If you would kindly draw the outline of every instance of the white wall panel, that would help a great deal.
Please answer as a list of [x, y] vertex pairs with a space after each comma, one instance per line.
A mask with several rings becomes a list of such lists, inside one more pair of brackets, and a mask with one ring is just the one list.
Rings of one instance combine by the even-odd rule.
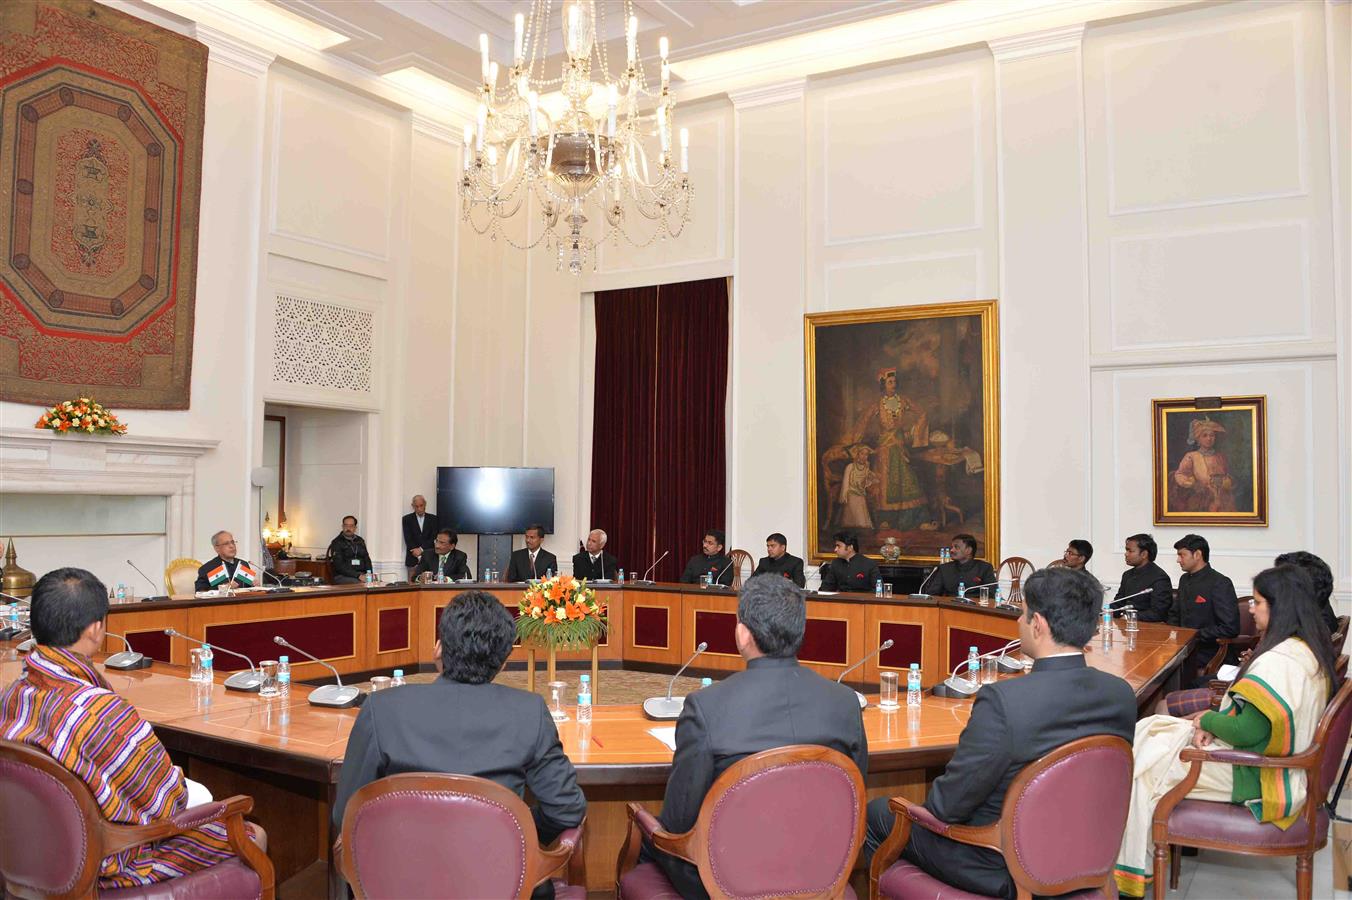
[[972, 299], [982, 295], [985, 284], [982, 254], [974, 250], [827, 264], [824, 307], [828, 310], [874, 308], [902, 305]]
[[1109, 281], [1113, 350], [1306, 340], [1312, 339], [1308, 231], [1304, 221], [1219, 227], [1118, 237], [1111, 240]]
[[1306, 190], [1305, 128], [1300, 36], [1295, 17], [1289, 13], [1236, 23], [1204, 20], [1195, 26], [1156, 30], [1148, 36], [1114, 44], [1103, 55], [1112, 214], [1199, 204], [1222, 203], [1301, 194]]

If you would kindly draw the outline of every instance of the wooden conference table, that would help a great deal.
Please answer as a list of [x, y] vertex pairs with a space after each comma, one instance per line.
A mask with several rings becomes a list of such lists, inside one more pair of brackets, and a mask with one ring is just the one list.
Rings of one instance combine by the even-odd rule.
[[[224, 672], [242, 666], [217, 653], [217, 683], [207, 686], [186, 681], [187, 644], [163, 636], [165, 627], [260, 658], [275, 658], [274, 633], [311, 650], [347, 674], [431, 666], [436, 617], [459, 591], [488, 589], [513, 608], [521, 589], [496, 584], [313, 589], [212, 599], [180, 599], [113, 606], [108, 628], [129, 636], [135, 648], [162, 661], [135, 672], [104, 672], [112, 687], [136, 706], [190, 777], [203, 783], [218, 797], [245, 792], [256, 798], [254, 816], [268, 831], [279, 884], [301, 873], [306, 884], [320, 884], [330, 847], [329, 812], [349, 733], [358, 711], [310, 707], [306, 685], [294, 685], [288, 698], [269, 700], [223, 689]], [[969, 645], [993, 650], [1018, 634], [1015, 613], [939, 599], [913, 600], [808, 593], [808, 629], [800, 660], [832, 678], [890, 636], [895, 647], [857, 669], [866, 693], [876, 693], [877, 673], [921, 661], [930, 686], [965, 658]], [[592, 724], [560, 723], [559, 734], [589, 801], [586, 848], [587, 887], [596, 891], [613, 886], [614, 862], [626, 828], [625, 805], [632, 800], [659, 810], [673, 752], [648, 730], [673, 724], [648, 721], [637, 706], [605, 705], [605, 675], [602, 671]], [[658, 583], [603, 589], [613, 623], [600, 657], [633, 668], [674, 671], [701, 640], [710, 643], [698, 666], [713, 675], [743, 668], [729, 634], [735, 621], [736, 593], [730, 590]], [[872, 704], [863, 712], [870, 753], [866, 782], [870, 797], [903, 795], [918, 801], [950, 757], [970, 712], [971, 702], [926, 696], [920, 709], [884, 713]], [[1095, 637], [1087, 653], [1091, 665], [1120, 675], [1133, 686], [1143, 711], [1176, 682], [1178, 670], [1193, 643], [1194, 631], [1144, 623], [1136, 636], [1125, 635], [1119, 621], [1110, 645]], [[22, 664], [11, 643], [0, 643], [0, 687], [21, 676]], [[294, 665], [295, 679], [321, 679], [328, 672], [312, 662]]]

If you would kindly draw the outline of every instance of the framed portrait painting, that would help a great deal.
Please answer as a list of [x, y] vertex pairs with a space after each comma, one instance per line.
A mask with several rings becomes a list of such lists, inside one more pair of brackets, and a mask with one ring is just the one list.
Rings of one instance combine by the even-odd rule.
[[1264, 526], [1268, 525], [1267, 486], [1266, 398], [1262, 396], [1152, 400], [1154, 519], [1156, 525], [1215, 525]]
[[999, 565], [998, 329], [996, 300], [813, 314], [805, 316], [808, 500], [808, 554], [814, 561], [832, 557], [834, 532], [850, 531], [859, 538], [861, 552], [881, 560], [931, 564], [957, 533], [969, 533], [977, 538], [977, 556]]

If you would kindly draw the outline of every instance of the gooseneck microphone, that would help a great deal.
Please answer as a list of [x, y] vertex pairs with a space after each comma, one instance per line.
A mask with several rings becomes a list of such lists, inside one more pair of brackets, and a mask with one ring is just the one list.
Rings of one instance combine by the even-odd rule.
[[[0, 622], [0, 640], [9, 640], [17, 638], [29, 629], [21, 625], [17, 627], [10, 627], [7, 622]], [[31, 609], [31, 601], [26, 598], [22, 598], [0, 591], [0, 597]], [[31, 649], [35, 642], [30, 638], [19, 645], [18, 652], [26, 652]]]
[[126, 650], [115, 653], [109, 656], [104, 662], [105, 668], [123, 671], [147, 668], [152, 665], [152, 660], [141, 653], [133, 650], [127, 638], [122, 635], [106, 631], [106, 635], [118, 639], [124, 643]]
[[[958, 672], [970, 662], [964, 658], [954, 669], [946, 680], [932, 689], [932, 694], [937, 697], [943, 697], [957, 699], [970, 699], [977, 693], [981, 686], [980, 682], [958, 677]], [[1008, 650], [1022, 643], [1016, 638], [999, 649], [978, 656], [978, 662], [991, 657], [1003, 657]]]
[[711, 586], [721, 585], [721, 576], [725, 573], [733, 566], [735, 560], [730, 559], [728, 563], [712, 580]]
[[1109, 608], [1114, 610], [1118, 610], [1124, 607], [1128, 601], [1136, 597], [1152, 593], [1154, 588], [1147, 588], [1126, 596], [1116, 599], [1110, 603]]
[[155, 582], [134, 564], [131, 559], [126, 559], [125, 562], [151, 585], [152, 594], [143, 599], [150, 601], [157, 601], [169, 599], [168, 595], [157, 595], [153, 592], [157, 590]]
[[334, 708], [345, 708], [360, 704], [366, 696], [357, 688], [343, 685], [339, 673], [332, 665], [289, 642], [280, 636], [274, 636], [273, 640], [277, 644], [292, 650], [330, 670], [334, 674], [336, 685], [322, 685], [311, 692], [308, 697], [308, 702], [312, 705]]
[[678, 669], [669, 682], [665, 697], [655, 697], [645, 700], [642, 706], [644, 714], [649, 718], [657, 720], [670, 720], [678, 718], [684, 706], [685, 697], [672, 697], [675, 681], [686, 668], [702, 653], [707, 650], [708, 644], [702, 641], [696, 648], [691, 657]]
[[648, 581], [648, 577], [659, 563], [669, 555], [669, 550], [662, 553], [648, 568], [640, 579], [638, 579], [638, 583], [652, 583]]
[[923, 589], [928, 582], [939, 570], [941, 566], [935, 565], [922, 581], [917, 591], [911, 593], [911, 598], [916, 599], [928, 599], [930, 595], [923, 593]]
[[[227, 689], [245, 692], [259, 692], [264, 677], [249, 657], [215, 644], [210, 644], [213, 650], [218, 650], [225, 653], [245, 660], [249, 665], [249, 670], [234, 673], [225, 680], [224, 685]], [[183, 634], [171, 627], [164, 629], [164, 633], [171, 637], [175, 637], [207, 647], [208, 643]]]
[[[837, 683], [841, 683], [845, 675], [862, 665], [863, 663], [877, 655], [883, 651], [892, 647], [895, 642], [891, 639], [887, 639], [877, 648], [844, 670], [838, 675]], [[861, 692], [855, 691], [857, 697], [859, 701], [861, 709], [867, 708], [867, 698]]]

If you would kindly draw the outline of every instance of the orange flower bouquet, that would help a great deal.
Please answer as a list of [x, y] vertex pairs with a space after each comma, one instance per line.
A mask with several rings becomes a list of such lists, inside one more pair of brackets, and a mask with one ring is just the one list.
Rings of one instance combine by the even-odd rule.
[[127, 433], [127, 426], [119, 421], [117, 415], [90, 397], [80, 397], [74, 400], [59, 403], [44, 412], [35, 424], [34, 428], [51, 430], [63, 433], [73, 432], [80, 433], [120, 435]]
[[525, 592], [518, 607], [519, 615], [516, 620], [517, 634], [522, 643], [558, 649], [580, 649], [593, 646], [598, 642], [607, 625], [607, 611], [605, 605], [597, 600], [595, 592], [584, 580], [579, 581], [567, 573], [533, 583]]

